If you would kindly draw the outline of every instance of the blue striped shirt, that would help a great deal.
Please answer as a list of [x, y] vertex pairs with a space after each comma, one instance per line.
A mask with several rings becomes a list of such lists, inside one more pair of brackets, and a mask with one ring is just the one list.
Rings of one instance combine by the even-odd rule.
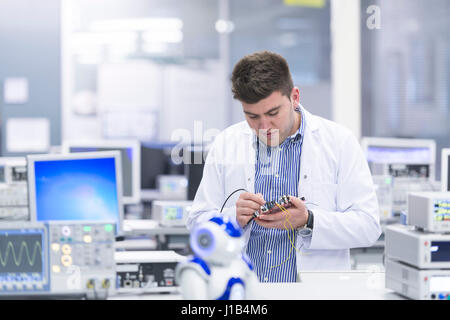
[[[266, 201], [277, 200], [283, 195], [298, 196], [298, 185], [300, 174], [300, 161], [305, 124], [303, 111], [301, 107], [296, 110], [301, 113], [301, 125], [297, 132], [290, 136], [278, 146], [270, 147], [260, 142], [255, 135], [255, 141], [257, 146], [255, 172], [255, 193], [261, 193]], [[252, 221], [252, 227], [247, 249], [247, 254], [253, 263], [256, 272], [261, 282], [296, 282], [297, 278], [296, 261], [296, 233], [287, 222], [287, 230], [263, 227]]]

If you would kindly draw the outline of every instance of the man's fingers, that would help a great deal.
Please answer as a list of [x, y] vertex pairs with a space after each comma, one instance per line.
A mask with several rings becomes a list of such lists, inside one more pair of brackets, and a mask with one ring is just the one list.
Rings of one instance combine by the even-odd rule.
[[277, 221], [284, 220], [288, 217], [287, 216], [288, 213], [280, 211], [280, 212], [273, 213], [269, 214], [262, 214], [257, 218], [266, 221]]
[[253, 201], [249, 200], [244, 200], [240, 199], [237, 204], [239, 207], [244, 208], [249, 208], [255, 211], [259, 210], [261, 206], [257, 203]]
[[241, 216], [241, 217], [237, 219], [242, 228], [244, 228], [247, 224], [248, 226], [248, 224], [252, 218], [251, 216]]
[[248, 193], [250, 192], [245, 192], [241, 194], [240, 197], [243, 200], [250, 200], [255, 202], [261, 206], [264, 205], [265, 202], [263, 197], [262, 194], [258, 193], [259, 194]]
[[305, 205], [303, 201], [296, 197], [292, 196], [290, 196], [290, 201], [293, 205], [294, 207], [299, 208], [303, 208]]
[[253, 214], [256, 210], [254, 210], [250, 208], [240, 208], [238, 214], [242, 216], [252, 216]]

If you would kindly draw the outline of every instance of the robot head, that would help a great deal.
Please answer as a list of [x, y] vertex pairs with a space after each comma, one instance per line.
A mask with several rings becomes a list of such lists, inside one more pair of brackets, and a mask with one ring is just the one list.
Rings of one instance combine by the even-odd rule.
[[207, 221], [198, 225], [191, 234], [190, 239], [190, 245], [195, 255], [212, 264], [223, 265], [228, 265], [238, 256], [240, 256], [244, 246], [244, 242], [242, 236], [242, 228], [236, 223], [234, 223], [225, 217], [215, 217]]

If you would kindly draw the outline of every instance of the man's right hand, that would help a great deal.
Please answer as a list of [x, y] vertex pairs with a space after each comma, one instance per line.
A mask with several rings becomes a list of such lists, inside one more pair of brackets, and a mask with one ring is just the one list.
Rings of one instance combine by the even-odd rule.
[[236, 203], [236, 217], [238, 222], [242, 228], [246, 226], [249, 221], [252, 217], [255, 211], [260, 211], [260, 207], [264, 205], [265, 203], [262, 193], [255, 194], [248, 192], [242, 192], [240, 196]]

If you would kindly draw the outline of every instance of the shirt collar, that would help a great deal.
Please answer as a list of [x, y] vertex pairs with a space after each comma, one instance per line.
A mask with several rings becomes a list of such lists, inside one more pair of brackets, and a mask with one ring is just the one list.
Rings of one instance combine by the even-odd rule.
[[301, 104], [294, 110], [297, 112], [299, 112], [301, 117], [300, 126], [299, 128], [295, 133], [288, 137], [286, 139], [283, 143], [284, 145], [284, 142], [288, 142], [297, 143], [301, 141], [303, 136], [304, 136], [305, 120], [305, 119]]

